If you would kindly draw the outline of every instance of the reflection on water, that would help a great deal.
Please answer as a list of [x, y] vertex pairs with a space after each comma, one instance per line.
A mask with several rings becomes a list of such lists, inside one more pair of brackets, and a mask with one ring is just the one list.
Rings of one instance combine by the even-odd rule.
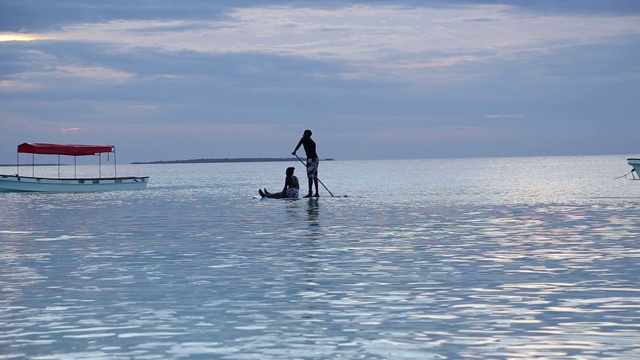
[[[395, 202], [384, 196], [287, 200], [252, 199], [250, 195], [227, 194], [204, 186], [188, 187], [161, 182], [143, 192], [44, 196], [23, 194], [1, 195], [5, 210], [0, 218], [0, 358], [82, 359], [101, 358], [338, 359], [577, 358], [640, 358], [639, 223], [636, 200], [608, 198], [557, 202], [537, 200], [510, 204], [502, 199], [459, 205], [457, 196], [441, 200], [436, 204], [407, 196]], [[210, 173], [212, 181], [224, 182], [228, 174]], [[355, 193], [365, 193], [368, 186], [350, 188]]]

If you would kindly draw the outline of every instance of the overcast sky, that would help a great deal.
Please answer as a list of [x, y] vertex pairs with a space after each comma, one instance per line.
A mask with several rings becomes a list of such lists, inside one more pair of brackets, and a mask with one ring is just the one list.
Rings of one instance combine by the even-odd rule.
[[619, 154], [640, 155], [640, 1], [634, 0], [392, 1], [122, 0], [0, 0], [0, 163], [15, 163], [17, 145], [23, 142], [42, 142], [116, 145], [119, 162], [205, 158], [288, 157], [305, 129], [312, 129], [320, 158], [351, 159], [389, 159], [450, 157]]

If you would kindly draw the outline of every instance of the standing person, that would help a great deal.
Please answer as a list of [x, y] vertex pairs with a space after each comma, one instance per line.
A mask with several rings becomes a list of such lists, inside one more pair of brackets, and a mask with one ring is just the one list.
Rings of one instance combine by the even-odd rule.
[[[316, 143], [311, 138], [312, 132], [308, 129], [304, 131], [303, 136], [300, 140], [292, 153], [292, 155], [296, 156], [296, 152], [300, 147], [302, 145], [305, 151], [307, 160], [306, 159], [306, 164], [308, 180], [308, 185], [309, 191], [305, 198], [315, 197], [319, 197], [318, 178], [317, 174], [319, 162], [318, 156], [316, 152]], [[312, 188], [313, 183], [315, 186], [315, 195], [313, 195]]]
[[299, 185], [298, 178], [294, 174], [295, 167], [288, 167], [286, 170], [286, 175], [284, 187], [282, 191], [278, 193], [270, 193], [265, 189], [264, 190], [259, 189], [259, 193], [261, 197], [274, 198], [297, 198], [299, 191]]

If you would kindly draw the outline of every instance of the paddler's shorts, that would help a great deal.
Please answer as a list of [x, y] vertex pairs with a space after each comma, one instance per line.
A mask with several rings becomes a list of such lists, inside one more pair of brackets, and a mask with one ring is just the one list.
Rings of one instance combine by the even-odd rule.
[[288, 188], [286, 192], [288, 198], [298, 198], [299, 194], [299, 193], [298, 189], [294, 188]]
[[319, 159], [307, 159], [307, 164], [306, 162], [307, 170], [307, 176], [310, 178], [317, 178], [317, 174], [319, 162]]

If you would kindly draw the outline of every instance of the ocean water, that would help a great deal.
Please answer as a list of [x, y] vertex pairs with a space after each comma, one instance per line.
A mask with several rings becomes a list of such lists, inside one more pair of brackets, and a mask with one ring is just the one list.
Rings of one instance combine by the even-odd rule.
[[[118, 165], [118, 175], [150, 175], [150, 187], [145, 191], [80, 194], [0, 194], [0, 359], [571, 359], [640, 359], [640, 181], [613, 179], [630, 171], [625, 156], [589, 156], [585, 157], [557, 157], [321, 162], [319, 175], [333, 197], [322, 186], [320, 199], [280, 200], [256, 198], [258, 187], [276, 191], [283, 186], [286, 162], [259, 163], [158, 165]], [[294, 163], [303, 191], [307, 188], [302, 164]], [[78, 172], [93, 172], [95, 168], [82, 166]], [[1, 168], [0, 173], [14, 173], [16, 168]], [[43, 167], [35, 172], [57, 170]]]

